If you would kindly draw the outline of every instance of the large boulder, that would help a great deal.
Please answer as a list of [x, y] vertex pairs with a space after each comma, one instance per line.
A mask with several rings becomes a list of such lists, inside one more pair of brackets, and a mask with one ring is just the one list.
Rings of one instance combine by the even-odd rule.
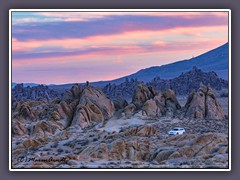
[[159, 91], [157, 91], [153, 88], [150, 85], [149, 87], [143, 84], [139, 84], [135, 90], [134, 93], [132, 100], [132, 103], [125, 107], [122, 112], [120, 117], [123, 118], [129, 118], [133, 115], [138, 112], [143, 115], [145, 116], [152, 117], [162, 116], [167, 115], [173, 117], [178, 109], [182, 108], [176, 98], [174, 91], [170, 89], [168, 89], [163, 93]]
[[152, 117], [165, 115], [166, 111], [166, 101], [164, 96], [165, 95], [160, 92], [159, 92], [154, 96], [155, 97], [146, 101], [141, 109], [142, 110], [142, 114], [145, 115]]
[[79, 100], [76, 99], [69, 103], [69, 104], [63, 100], [59, 104], [55, 105], [55, 110], [51, 115], [51, 116], [50, 120], [54, 120], [57, 121], [62, 124], [65, 128], [70, 126], [71, 124], [74, 113], [75, 110], [78, 104]]
[[82, 86], [81, 86], [78, 84], [77, 84], [73, 86], [72, 87], [71, 89], [66, 91], [63, 95], [63, 100], [68, 103], [73, 102], [71, 101], [78, 99], [79, 101], [82, 92], [83, 90]]
[[113, 102], [116, 110], [119, 110], [125, 108], [128, 104], [128, 103], [125, 99], [121, 98], [117, 98], [119, 99], [114, 99]]
[[140, 126], [134, 127], [128, 130], [125, 131], [127, 132], [123, 132], [123, 136], [157, 136], [158, 132], [157, 128], [152, 125], [143, 125], [145, 126]]
[[74, 125], [79, 125], [83, 128], [86, 127], [91, 126], [93, 122], [102, 122], [106, 119], [108, 119], [112, 117], [115, 111], [115, 108], [113, 102], [108, 99], [101, 90], [98, 89], [93, 87], [87, 86], [83, 91], [80, 98], [79, 103], [74, 114], [73, 119], [71, 124]]
[[42, 137], [52, 135], [58, 130], [62, 129], [61, 128], [60, 126], [54, 123], [47, 121], [44, 120], [37, 122], [35, 125], [31, 126], [30, 133], [31, 136]]
[[143, 141], [139, 141], [141, 140], [137, 138], [136, 139], [126, 140], [121, 139], [117, 139], [110, 144], [109, 147], [109, 157], [116, 160], [123, 159], [128, 159], [132, 161], [149, 161], [151, 160], [151, 156], [154, 151], [155, 147], [156, 147], [155, 144], [148, 140]]
[[144, 115], [151, 116], [155, 116], [161, 113], [161, 112], [156, 103], [153, 99], [149, 99], [151, 100], [147, 100], [142, 107], [143, 116]]
[[23, 102], [20, 107], [19, 110], [19, 116], [20, 116], [27, 120], [33, 120], [35, 116], [34, 115], [32, 111], [32, 109], [27, 102]]
[[[219, 133], [208, 133], [200, 135], [199, 135], [184, 146], [178, 150], [180, 154], [184, 157], [188, 157], [189, 158], [213, 153], [216, 151], [218, 151], [223, 145], [228, 144], [228, 140], [227, 135]], [[219, 149], [217, 149], [218, 147]]]
[[177, 100], [177, 99], [173, 90], [169, 89], [168, 89], [164, 92], [164, 96], [167, 104], [171, 104], [171, 107], [174, 107], [174, 109], [180, 109], [181, 107], [178, 101]]
[[136, 107], [133, 103], [131, 103], [125, 107], [120, 115], [120, 118], [127, 119], [131, 118], [134, 113], [135, 113], [137, 108]]
[[54, 105], [54, 110], [51, 114], [49, 120], [52, 120], [57, 121], [65, 128], [70, 126], [72, 122], [73, 116], [75, 112], [76, 108], [79, 103], [79, 101], [83, 91], [83, 88], [79, 85], [77, 84], [73, 86], [72, 87], [71, 89], [66, 91], [63, 95], [63, 99], [58, 102], [57, 101]]
[[88, 156], [88, 157], [100, 159], [124, 160], [141, 161], [149, 161], [151, 157], [151, 150], [149, 150], [154, 148], [154, 144], [148, 141], [147, 140], [143, 142], [139, 142], [136, 140], [127, 141], [120, 139], [116, 139], [109, 144], [103, 143], [98, 144], [94, 146], [89, 146], [80, 153], [80, 155]]
[[209, 119], [224, 119], [225, 116], [223, 111], [222, 108], [217, 100], [213, 90], [211, 89], [213, 88], [208, 87], [208, 89], [206, 99], [206, 118]]
[[146, 101], [154, 97], [156, 93], [154, 89], [153, 88], [149, 86], [149, 87], [145, 85], [142, 83], [138, 85], [134, 91], [134, 93], [132, 99], [132, 103], [137, 107], [135, 108], [140, 109]]
[[171, 116], [175, 116], [174, 115], [178, 109], [182, 108], [181, 107], [178, 101], [177, 100], [177, 99], [173, 90], [169, 89], [167, 89], [164, 93], [165, 103], [165, 107], [164, 112], [168, 113], [167, 114], [167, 115]]
[[12, 111], [12, 117], [17, 119], [19, 120], [36, 121], [44, 119], [47, 119], [49, 114], [48, 113], [50, 109], [49, 103], [46, 101], [38, 101], [30, 100], [26, 101], [20, 100], [22, 101], [16, 101], [11, 103], [13, 104]]
[[19, 121], [20, 120], [13, 119], [12, 122], [12, 135], [15, 136], [22, 136], [27, 134], [27, 130], [24, 124]]
[[202, 83], [198, 91], [196, 92], [193, 91], [189, 96], [187, 101], [185, 105], [186, 111], [185, 116], [188, 117], [193, 118], [197, 118], [204, 119], [202, 118], [213, 119], [219, 119], [217, 120], [224, 119], [225, 117], [223, 111], [218, 101], [217, 100], [215, 95], [211, 87], [209, 86], [204, 86]]

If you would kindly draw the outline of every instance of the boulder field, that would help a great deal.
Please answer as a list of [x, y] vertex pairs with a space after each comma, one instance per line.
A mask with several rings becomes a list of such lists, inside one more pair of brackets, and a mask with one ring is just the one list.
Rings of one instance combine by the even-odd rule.
[[[190, 93], [184, 106], [180, 105], [173, 90], [169, 89], [162, 92], [144, 84], [145, 83], [139, 83], [134, 90], [132, 98], [130, 102], [123, 98], [112, 101], [99, 89], [87, 83], [86, 88], [77, 84], [67, 91], [60, 97], [45, 99], [39, 98], [35, 100], [17, 99], [12, 100], [12, 153], [13, 167], [18, 168], [26, 167], [27, 168], [69, 168], [73, 167], [80, 168], [156, 168], [228, 168], [228, 120], [221, 107], [211, 87], [201, 84], [199, 89]], [[109, 122], [121, 120], [122, 121], [130, 122], [135, 120], [137, 115], [145, 123], [142, 125], [133, 125], [129, 124], [118, 131], [107, 131], [104, 127]], [[54, 157], [63, 157], [67, 160], [63, 162], [18, 162], [19, 158], [26, 156], [31, 157], [45, 158]], [[169, 136], [166, 132], [177, 125], [185, 128], [187, 133], [183, 135]]]

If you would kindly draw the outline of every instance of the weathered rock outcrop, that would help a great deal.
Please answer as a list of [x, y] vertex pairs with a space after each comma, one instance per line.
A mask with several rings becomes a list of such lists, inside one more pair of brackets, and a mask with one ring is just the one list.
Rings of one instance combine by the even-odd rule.
[[43, 120], [38, 122], [35, 125], [31, 126], [30, 130], [30, 134], [31, 136], [42, 137], [52, 135], [58, 130], [58, 131], [62, 129], [60, 126], [55, 123]]
[[[154, 160], [160, 163], [172, 164], [173, 163], [178, 164], [178, 161], [183, 159], [186, 158], [185, 161], [186, 164], [191, 164], [194, 159], [196, 165], [197, 164], [201, 162], [203, 165], [203, 161], [209, 161], [208, 163], [216, 161], [214, 157], [219, 153], [220, 153], [220, 147], [225, 147], [228, 142], [227, 136], [223, 134], [213, 133], [207, 133], [209, 134], [199, 135], [185, 135], [180, 137], [176, 137], [170, 138], [166, 140], [166, 143], [170, 142], [171, 147], [165, 148], [164, 148], [164, 144], [162, 144], [163, 147], [156, 151], [157, 152], [154, 158]], [[221, 153], [226, 155], [228, 153], [226, 147]], [[227, 162], [227, 158], [223, 161]]]
[[45, 99], [49, 101], [55, 98], [61, 97], [61, 94], [56, 91], [53, 90], [48, 88], [47, 86], [41, 85], [36, 86], [32, 87], [29, 86], [25, 87], [24, 88], [23, 84], [18, 84], [13, 88], [12, 89], [12, 99], [21, 100], [25, 100], [23, 101], [30, 100], [41, 100]]
[[132, 99], [132, 103], [137, 107], [135, 108], [140, 109], [146, 101], [153, 98], [156, 94], [155, 90], [151, 87], [149, 85], [149, 87], [143, 84], [139, 84], [134, 91], [134, 93]]
[[113, 100], [121, 98], [131, 98], [133, 95], [133, 91], [138, 85], [139, 84], [143, 82], [136, 79], [131, 78], [130, 81], [127, 77], [124, 82], [120, 84], [112, 84], [110, 83], [106, 85], [106, 86], [102, 88], [102, 90], [106, 95], [108, 97]]
[[21, 119], [21, 117], [24, 119], [29, 120], [33, 120], [35, 117], [33, 113], [33, 111], [28, 102], [21, 102], [23, 103], [19, 103], [21, 104], [16, 106], [18, 106], [18, 109], [15, 109], [18, 111], [18, 115]]
[[77, 85], [72, 86], [72, 88], [64, 93], [63, 95], [63, 99], [58, 102], [54, 103], [54, 110], [51, 114], [49, 118], [50, 120], [54, 120], [59, 122], [65, 128], [70, 126], [72, 122], [73, 116], [79, 102], [83, 89], [80, 85], [76, 84]]
[[197, 92], [192, 92], [189, 96], [187, 101], [185, 105], [186, 111], [185, 115], [186, 117], [195, 118], [199, 118], [204, 119], [202, 118], [213, 119], [219, 119], [217, 120], [224, 119], [225, 117], [223, 111], [218, 101], [217, 100], [215, 95], [213, 91], [210, 86], [205, 86], [201, 84], [201, 86]]
[[[112, 132], [99, 129], [91, 128], [79, 131], [79, 126], [72, 126], [58, 132], [59, 127], [55, 127], [55, 122], [51, 121], [38, 121], [30, 130], [30, 136], [25, 136], [21, 139], [16, 135], [14, 136], [13, 151], [12, 149], [13, 159], [13, 166], [17, 168], [23, 167], [36, 167], [34, 168], [46, 167], [43, 161], [37, 164], [33, 162], [26, 162], [22, 163], [18, 161], [19, 157], [24, 157], [27, 152], [29, 157], [38, 157], [44, 159], [48, 159], [51, 157], [64, 157], [69, 160], [65, 162], [49, 164], [47, 167], [52, 168], [69, 167], [67, 168], [82, 167], [92, 167], [113, 168], [126, 167], [127, 164], [129, 168], [143, 168], [142, 164], [146, 168], [210, 168], [208, 167], [225, 168], [228, 166], [228, 137], [227, 133], [215, 133], [219, 131], [217, 127], [216, 131], [208, 128], [207, 120], [202, 123], [205, 125], [205, 130], [209, 130], [207, 134], [198, 130], [199, 125], [192, 121], [185, 119], [179, 122], [190, 126], [186, 127], [187, 133], [183, 135], [169, 136], [164, 133], [176, 124], [168, 122], [168, 126], [165, 126], [167, 122], [158, 122], [137, 126], [124, 127], [118, 132]], [[210, 121], [216, 125], [224, 121]], [[195, 125], [189, 125], [189, 121]]]
[[122, 112], [120, 116], [120, 117], [125, 118], [131, 118], [131, 116], [135, 113], [137, 108], [136, 107], [134, 104], [131, 103], [125, 107]]
[[202, 81], [203, 84], [210, 84], [212, 88], [216, 90], [220, 90], [224, 88], [228, 88], [228, 81], [225, 80], [218, 77], [218, 75], [214, 72], [204, 72], [196, 67], [193, 67], [191, 71], [186, 72], [175, 78], [171, 79], [162, 79], [159, 77], [154, 78], [151, 82], [147, 83], [147, 85], [151, 86], [158, 90], [164, 91], [167, 89], [172, 89], [178, 95], [185, 95], [190, 94], [192, 90], [196, 90], [199, 89], [199, 85]]
[[162, 116], [166, 115], [170, 116], [174, 116], [177, 110], [181, 108], [181, 107], [176, 98], [175, 95], [174, 91], [173, 91], [169, 89], [167, 90], [163, 93], [159, 91], [157, 91], [153, 88], [147, 86], [143, 84], [140, 84], [136, 89], [133, 96], [132, 101], [128, 106], [126, 106], [121, 114], [121, 117], [126, 118], [130, 118], [134, 113], [139, 112], [143, 115], [151, 117]]
[[66, 128], [66, 127], [70, 126], [71, 122], [73, 117], [74, 111], [77, 105], [77, 103], [78, 102], [74, 101], [69, 104], [67, 104], [64, 100], [54, 106], [54, 110], [51, 114], [49, 118], [49, 120], [53, 120], [59, 122], [62, 126]]
[[[56, 98], [49, 102], [44, 100], [38, 101], [31, 100], [25, 101], [23, 100], [19, 101], [15, 100], [11, 103], [13, 104], [12, 109], [13, 117], [19, 120], [26, 120], [30, 122], [32, 121], [47, 120], [52, 121], [64, 128], [66, 128], [72, 125], [80, 125], [81, 127], [85, 127], [89, 126], [94, 122], [101, 122], [112, 117], [115, 110], [114, 104], [106, 97], [102, 91], [96, 88], [90, 86], [88, 82], [88, 86], [83, 89], [80, 85], [76, 84], [70, 90], [65, 92], [62, 98]], [[126, 107], [126, 101], [118, 102], [118, 106], [122, 107]], [[46, 131], [49, 128], [45, 127]], [[48, 124], [45, 125], [48, 126]]]
[[175, 93], [173, 90], [169, 89], [168, 89], [164, 92], [165, 102], [165, 109], [166, 107], [165, 112], [166, 112], [168, 116], [174, 116], [174, 115], [178, 109], [182, 108], [181, 107], [179, 103], [176, 98]]
[[47, 101], [33, 101], [29, 100], [25, 102], [22, 100], [20, 101], [13, 101], [12, 104], [12, 116], [17, 119], [20, 120], [32, 121], [36, 121], [44, 119], [47, 119], [49, 115], [49, 110], [50, 112], [51, 108]]
[[149, 161], [151, 157], [151, 153], [150, 148], [150, 146], [152, 150], [156, 146], [152, 143], [148, 141], [140, 142], [132, 140], [133, 141], [126, 141], [121, 139], [117, 139], [110, 143], [111, 144], [102, 143], [95, 146], [91, 146], [85, 149], [84, 150], [81, 154], [82, 155], [88, 156], [92, 158], [101, 159], [107, 159], [122, 160], [143, 161]]
[[123, 136], [157, 136], [158, 132], [157, 128], [151, 125], [148, 125], [144, 126], [140, 126], [132, 128], [124, 132], [123, 131]]
[[[192, 161], [190, 160], [200, 161], [202, 164], [207, 158], [210, 162], [215, 161], [215, 156], [220, 154], [225, 155], [228, 153], [227, 147], [228, 139], [226, 135], [217, 133], [209, 133], [201, 135], [189, 134], [178, 136], [169, 137], [165, 139], [159, 140], [154, 139], [155, 131], [147, 136], [150, 138], [145, 138], [147, 133], [142, 136], [137, 132], [144, 131], [145, 128], [143, 128], [139, 131], [138, 128], [132, 129], [114, 136], [110, 139], [107, 137], [106, 141], [92, 145], [88, 145], [80, 154], [94, 159], [105, 159], [122, 160], [126, 160], [148, 162], [152, 162], [154, 161], [158, 164], [168, 164], [177, 163], [180, 159], [186, 158], [188, 163]], [[227, 159], [221, 160], [226, 163]], [[147, 132], [150, 132], [148, 129]]]
[[77, 84], [73, 86], [72, 87], [71, 89], [66, 91], [63, 95], [63, 100], [67, 102], [68, 103], [72, 102], [72, 101], [77, 99], [78, 101], [80, 98], [81, 94], [83, 90], [82, 86], [81, 86], [78, 84]]
[[149, 99], [151, 100], [147, 100], [142, 107], [142, 109], [143, 115], [152, 116], [160, 115], [161, 113], [161, 107], [158, 107], [156, 103], [153, 99]]
[[125, 108], [128, 104], [128, 102], [124, 99], [121, 98], [120, 100], [120, 98], [118, 99], [113, 100], [114, 105], [116, 110], [119, 110]]
[[102, 91], [96, 88], [92, 87], [86, 87], [83, 91], [80, 98], [79, 103], [74, 114], [73, 118], [72, 125], [79, 125], [83, 128], [89, 126], [91, 126], [93, 122], [102, 122], [106, 119], [108, 119], [112, 117], [115, 111], [115, 108], [113, 103], [106, 97]]
[[125, 138], [128, 137], [139, 136], [144, 137], [148, 137], [157, 136], [159, 132], [157, 128], [155, 126], [151, 125], [141, 125], [143, 126], [138, 126], [130, 128], [126, 128], [122, 129], [119, 133], [116, 133], [106, 136], [105, 139], [111, 139], [123, 137]]
[[22, 136], [27, 134], [27, 129], [24, 124], [19, 121], [20, 120], [13, 119], [12, 122], [12, 135], [15, 136]]
[[[174, 91], [169, 89], [161, 92], [149, 86], [143, 84], [139, 84], [135, 91], [130, 104], [123, 98], [118, 98], [114, 99], [114, 103], [109, 99], [105, 95], [101, 90], [90, 86], [89, 81], [84, 88], [78, 85], [73, 86], [69, 91], [65, 92], [62, 98], [56, 98], [50, 101], [44, 100], [12, 100], [12, 167], [17, 168], [84, 168], [88, 167], [93, 168], [192, 168], [228, 168], [228, 120], [224, 119], [218, 121], [209, 119], [222, 119], [224, 115], [213, 91], [209, 86], [202, 85], [198, 91], [191, 93], [184, 108], [181, 108], [176, 98]], [[34, 157], [41, 159], [48, 159], [51, 157], [63, 157], [67, 159], [66, 161], [49, 163], [43, 162], [18, 162], [27, 155], [29, 158]], [[186, 129], [186, 134], [169, 136], [167, 132], [174, 127], [182, 127]], [[116, 119], [119, 114], [123, 119]], [[122, 120], [125, 118], [131, 118], [131, 120]], [[116, 116], [112, 117], [116, 111]], [[107, 121], [104, 120], [111, 118]]]

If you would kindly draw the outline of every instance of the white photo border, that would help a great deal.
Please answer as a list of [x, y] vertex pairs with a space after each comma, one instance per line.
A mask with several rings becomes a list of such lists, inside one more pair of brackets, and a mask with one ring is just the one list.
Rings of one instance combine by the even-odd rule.
[[[229, 9], [10, 9], [9, 12], [9, 171], [231, 171], [231, 10]], [[116, 12], [228, 12], [228, 35], [229, 51], [229, 55], [228, 66], [229, 64], [228, 73], [228, 78], [229, 86], [228, 93], [229, 91], [228, 104], [228, 112], [229, 126], [228, 133], [229, 143], [228, 168], [220, 169], [182, 169], [178, 168], [174, 169], [169, 169], [165, 168], [159, 169], [132, 169], [134, 168], [128, 169], [111, 169], [107, 168], [103, 169], [73, 169], [70, 168], [68, 169], [61, 168], [57, 169], [52, 168], [46, 169], [24, 169], [12, 168], [12, 133], [11, 122], [12, 118], [11, 109], [12, 101], [11, 97], [12, 81], [12, 12], [109, 12], [107, 11]]]

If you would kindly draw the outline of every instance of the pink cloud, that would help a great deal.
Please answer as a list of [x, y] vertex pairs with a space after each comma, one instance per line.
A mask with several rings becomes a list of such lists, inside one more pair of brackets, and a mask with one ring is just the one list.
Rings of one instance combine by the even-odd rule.
[[[170, 41], [168, 42], [156, 40], [146, 44], [132, 45], [131, 44], [127, 45], [113, 45], [108, 41], [104, 42], [103, 37], [96, 37], [96, 41], [102, 43], [102, 46], [98, 45], [92, 46], [77, 46], [80, 48], [68, 52], [66, 48], [66, 52], [62, 51], [62, 52], [53, 52], [35, 53], [37, 52], [27, 54], [27, 51], [23, 53], [23, 56], [21, 56], [21, 60], [17, 60], [18, 56], [13, 59], [14, 65], [18, 66], [25, 65], [28, 63], [34, 63], [39, 61], [39, 63], [49, 64], [54, 63], [55, 59], [58, 58], [57, 63], [60, 64], [64, 64], [71, 63], [70, 59], [78, 59], [79, 62], [84, 62], [82, 61], [88, 60], [89, 57], [93, 56], [97, 58], [113, 56], [130, 55], [150, 54], [155, 52], [164, 53], [174, 52], [181, 51], [186, 51], [203, 50], [201, 49], [207, 50], [221, 45], [227, 42], [226, 37], [221, 37], [210, 39], [211, 38], [201, 36], [193, 39], [179, 40], [176, 39], [174, 42]], [[70, 39], [68, 43], [73, 43]], [[27, 45], [32, 44], [28, 42]], [[31, 43], [33, 44], [36, 45], [37, 43]], [[22, 62], [25, 61], [25, 63]]]
[[91, 19], [95, 19], [104, 18], [110, 16], [130, 15], [135, 15], [154, 16], [181, 16], [185, 18], [192, 18], [195, 16], [218, 16], [225, 17], [229, 14], [226, 12], [180, 12], [168, 12], [160, 11], [162, 12], [157, 11], [139, 12], [129, 12], [125, 11], [119, 12], [108, 12], [104, 11], [102, 12], [56, 12], [37, 12], [38, 15], [55, 18], [61, 18], [65, 21], [87, 21]]
[[[193, 40], [197, 37], [203, 37], [207, 35], [212, 32], [213, 34], [221, 33], [226, 35], [223, 37], [227, 37], [228, 29], [226, 26], [217, 26], [215, 27], [201, 27], [195, 28], [197, 27], [179, 28], [173, 28], [169, 30], [157, 31], [141, 31], [127, 32], [119, 34], [113, 35], [105, 35], [93, 36], [85, 38], [81, 38], [71, 39], [73, 38], [64, 39], [42, 40], [20, 41], [13, 38], [12, 42], [13, 48], [13, 52], [21, 51], [26, 52], [30, 51], [36, 48], [45, 47], [61, 47], [65, 49], [70, 49], [68, 50], [79, 48], [93, 48], [109, 46], [113, 47], [134, 45], [137, 46], [139, 41], [146, 41], [151, 40], [157, 42], [161, 42], [162, 44], [166, 43], [167, 39], [163, 40], [162, 39], [167, 36], [180, 35], [191, 35]], [[175, 40], [178, 41], [178, 39]], [[207, 37], [210, 38], [212, 37]]]
[[[111, 59], [115, 59], [114, 62], [119, 63], [123, 62], [120, 57], [127, 56], [137, 56], [146, 54], [150, 55], [154, 53], [162, 54], [175, 53], [181, 53], [199, 55], [200, 53], [224, 44], [226, 41], [224, 38], [215, 40], [203, 39], [200, 38], [193, 41], [187, 41], [168, 43], [161, 43], [160, 45], [158, 41], [152, 44], [144, 46], [129, 46], [101, 49], [101, 51], [93, 51], [93, 50], [83, 54], [79, 54], [75, 53], [75, 55], [68, 54], [63, 56], [64, 55], [57, 55], [50, 57], [49, 56], [38, 58], [20, 59], [22, 60], [14, 59], [13, 63], [13, 67], [19, 67], [23, 66], [24, 67], [29, 65], [32, 66], [33, 64], [44, 65], [49, 65], [54, 64], [58, 65], [63, 64], [70, 64], [86, 62], [91, 62], [91, 59], [96, 59], [99, 61], [107, 57]], [[118, 59], [115, 58], [113, 57], [118, 57]]]
[[[116, 34], [96, 35], [79, 38], [64, 38], [58, 39], [34, 40], [30, 39], [26, 41], [22, 41], [12, 38], [12, 51], [14, 56], [13, 61], [13, 81], [22, 82], [55, 83], [83, 82], [87, 80], [93, 81], [102, 80], [110, 80], [133, 73], [143, 68], [170, 63], [178, 60], [187, 59], [196, 56], [221, 45], [228, 41], [228, 25], [189, 27], [177, 27], [159, 30], [139, 30], [128, 25], [124, 27], [127, 29]], [[80, 13], [76, 14], [54, 13], [49, 12], [44, 15], [57, 18], [61, 17], [66, 21], [86, 21], [92, 18], [101, 18], [114, 15], [114, 13], [98, 13], [88, 14], [84, 16]], [[212, 15], [216, 16], [227, 17], [227, 13], [211, 13], [181, 12], [175, 13], [159, 12], [153, 12], [154, 16], [178, 16], [183, 15], [184, 18], [192, 18], [192, 16], [207, 16]], [[126, 14], [124, 11], [116, 14], [121, 15]], [[145, 13], [147, 16], [151, 13]], [[129, 15], [132, 13], [126, 13]]]

